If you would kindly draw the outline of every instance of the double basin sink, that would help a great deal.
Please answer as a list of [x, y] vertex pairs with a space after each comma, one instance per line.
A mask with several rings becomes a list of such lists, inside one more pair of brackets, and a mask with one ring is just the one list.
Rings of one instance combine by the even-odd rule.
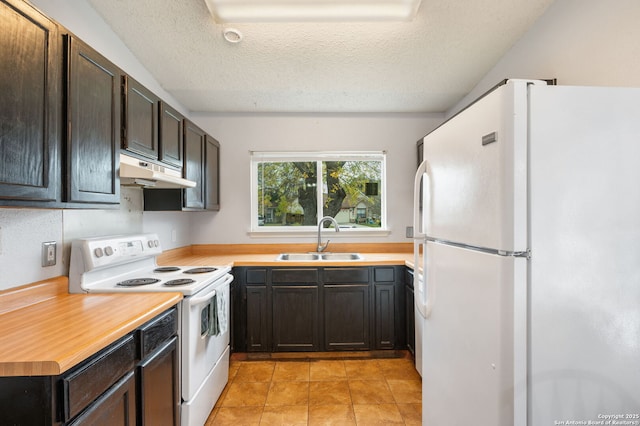
[[281, 261], [349, 261], [362, 260], [364, 259], [362, 255], [358, 253], [333, 253], [329, 252], [325, 253], [318, 253], [313, 252], [309, 253], [283, 253], [277, 256], [276, 260]]

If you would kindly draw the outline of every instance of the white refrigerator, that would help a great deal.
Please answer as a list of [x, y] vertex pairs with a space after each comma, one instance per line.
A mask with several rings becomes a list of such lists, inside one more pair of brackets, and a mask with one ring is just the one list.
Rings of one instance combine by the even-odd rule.
[[[419, 356], [423, 385], [423, 426], [537, 426], [579, 424], [640, 424], [640, 89], [591, 87], [552, 86], [540, 81], [509, 80], [495, 88], [424, 138], [424, 160], [416, 175], [414, 207], [415, 291], [417, 331], [422, 347]], [[422, 209], [417, 202], [422, 191]]]

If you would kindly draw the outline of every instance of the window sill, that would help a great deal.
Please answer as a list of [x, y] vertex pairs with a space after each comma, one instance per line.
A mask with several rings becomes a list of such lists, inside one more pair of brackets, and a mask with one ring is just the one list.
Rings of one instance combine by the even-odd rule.
[[[322, 230], [322, 237], [326, 238], [336, 239], [354, 237], [376, 237], [387, 236], [391, 234], [391, 231], [387, 229], [369, 229], [365, 230], [353, 229], [341, 229], [340, 232], [335, 232], [332, 228]], [[264, 230], [251, 230], [246, 233], [252, 238], [290, 237], [295, 238], [307, 238], [317, 236], [317, 231], [307, 230], [294, 231], [292, 230], [281, 230], [277, 229], [273, 230]]]

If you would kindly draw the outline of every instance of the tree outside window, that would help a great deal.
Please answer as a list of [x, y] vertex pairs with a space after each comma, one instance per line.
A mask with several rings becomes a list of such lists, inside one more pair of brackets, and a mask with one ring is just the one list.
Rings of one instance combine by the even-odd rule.
[[384, 153], [306, 153], [299, 155], [292, 153], [260, 153], [251, 158], [255, 177], [253, 184], [253, 205], [255, 209], [253, 229], [265, 229], [279, 227], [316, 227], [321, 216], [330, 216], [335, 218], [341, 228], [380, 229], [385, 222], [383, 215], [384, 210]]

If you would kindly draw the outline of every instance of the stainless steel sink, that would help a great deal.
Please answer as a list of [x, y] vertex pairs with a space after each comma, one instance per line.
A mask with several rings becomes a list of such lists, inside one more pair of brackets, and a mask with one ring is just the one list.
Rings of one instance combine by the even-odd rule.
[[335, 253], [332, 252], [328, 253], [282, 253], [275, 259], [278, 261], [323, 261], [321, 260], [330, 261], [347, 261], [362, 260], [363, 256], [358, 253]]
[[320, 255], [316, 253], [282, 253], [275, 259], [279, 261], [311, 261], [320, 260]]
[[323, 253], [322, 255], [321, 253], [322, 260], [328, 260], [326, 261], [333, 260], [339, 261], [344, 260], [361, 260], [364, 258], [358, 253]]

